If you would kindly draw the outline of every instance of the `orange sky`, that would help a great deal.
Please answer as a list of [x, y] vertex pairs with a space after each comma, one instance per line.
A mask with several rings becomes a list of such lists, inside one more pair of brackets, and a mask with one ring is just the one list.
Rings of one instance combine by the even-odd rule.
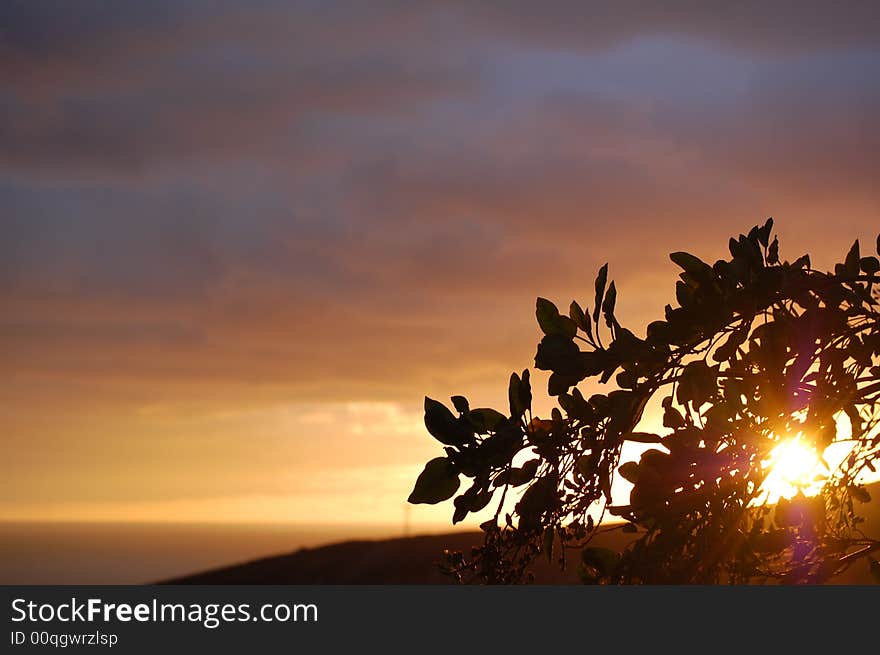
[[[215, 10], [196, 2], [187, 13], [170, 3], [37, 10], [29, 3], [0, 8], [0, 229], [0, 441], [0, 518], [402, 523], [406, 497], [423, 462], [441, 452], [421, 426], [422, 398], [466, 394], [475, 405], [504, 405], [508, 373], [531, 365], [538, 333], [533, 316], [535, 296], [588, 302], [595, 270], [607, 260], [620, 292], [619, 315], [638, 332], [672, 300], [676, 270], [665, 254], [685, 248], [711, 261], [724, 254], [728, 237], [774, 215], [785, 258], [809, 251], [820, 268], [842, 259], [854, 237], [872, 245], [878, 229], [880, 29], [876, 12], [825, 12], [805, 2], [797, 15], [746, 2], [737, 14], [694, 7], [656, 12], [545, 5], [537, 18], [526, 4], [503, 14], [449, 2], [406, 8], [378, 3], [370, 11], [329, 3], [320, 12], [274, 2]], [[411, 509], [415, 526], [449, 521], [451, 507]]]

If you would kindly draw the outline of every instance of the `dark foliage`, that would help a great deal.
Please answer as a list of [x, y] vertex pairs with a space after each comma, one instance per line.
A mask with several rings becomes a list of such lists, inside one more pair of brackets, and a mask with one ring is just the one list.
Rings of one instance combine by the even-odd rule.
[[[880, 399], [880, 306], [878, 257], [862, 256], [858, 240], [833, 272], [814, 270], [807, 254], [791, 262], [781, 260], [771, 220], [728, 242], [731, 258], [710, 264], [682, 251], [670, 256], [682, 270], [676, 285], [677, 307], [667, 305], [663, 319], [650, 323], [643, 338], [621, 325], [615, 314], [617, 290], [604, 265], [596, 278], [592, 312], [573, 301], [566, 316], [552, 302], [539, 298], [535, 312], [543, 336], [537, 348], [534, 367], [550, 372], [548, 393], [559, 402], [547, 419], [533, 415], [529, 370], [510, 376], [508, 409], [472, 409], [461, 395], [451, 398], [455, 413], [442, 404], [426, 398], [425, 421], [429, 432], [444, 445], [445, 456], [430, 461], [417, 481], [409, 502], [437, 503], [453, 497], [455, 523], [497, 501], [495, 516], [482, 524], [486, 542], [470, 554], [447, 553], [445, 570], [461, 582], [510, 583], [526, 580], [529, 564], [541, 553], [564, 564], [573, 548], [585, 583], [819, 583], [861, 558], [870, 558], [880, 545], [861, 532], [857, 505], [871, 501], [858, 476], [874, 469], [880, 445], [877, 404]], [[850, 450], [841, 465], [827, 469], [821, 492], [814, 496], [800, 494], [770, 506], [762, 485], [769, 472], [766, 461], [777, 444], [796, 435], [821, 455], [831, 443], [845, 441]], [[591, 538], [607, 528], [632, 532], [632, 543], [621, 553], [591, 546]], [[664, 433], [647, 433], [637, 430], [650, 399], [662, 399]], [[610, 488], [616, 474], [635, 484], [627, 505], [613, 505]], [[626, 441], [653, 444], [637, 461], [620, 462]], [[598, 382], [614, 389], [585, 397], [577, 385]], [[838, 434], [837, 418], [847, 417], [852, 435]], [[518, 500], [509, 514], [504, 501], [515, 487]], [[608, 526], [608, 514], [626, 521]]]

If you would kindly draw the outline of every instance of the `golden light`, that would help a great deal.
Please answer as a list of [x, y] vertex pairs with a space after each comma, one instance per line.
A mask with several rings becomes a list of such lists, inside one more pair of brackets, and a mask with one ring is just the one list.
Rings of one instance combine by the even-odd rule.
[[761, 488], [766, 496], [761, 499], [771, 503], [776, 501], [781, 497], [789, 498], [801, 491], [807, 495], [816, 494], [821, 488], [824, 481], [824, 466], [818, 453], [798, 436], [781, 442], [771, 452], [767, 460], [762, 462], [762, 467], [770, 470]]

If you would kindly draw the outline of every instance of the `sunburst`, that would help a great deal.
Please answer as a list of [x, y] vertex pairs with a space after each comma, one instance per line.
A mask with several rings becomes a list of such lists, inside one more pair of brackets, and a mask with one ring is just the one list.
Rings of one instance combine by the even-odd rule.
[[767, 469], [768, 473], [761, 488], [765, 495], [761, 499], [772, 503], [783, 497], [789, 498], [800, 492], [809, 495], [817, 493], [823, 486], [826, 471], [822, 458], [802, 437], [799, 436], [782, 441], [772, 450], [767, 459], [762, 462], [762, 466]]

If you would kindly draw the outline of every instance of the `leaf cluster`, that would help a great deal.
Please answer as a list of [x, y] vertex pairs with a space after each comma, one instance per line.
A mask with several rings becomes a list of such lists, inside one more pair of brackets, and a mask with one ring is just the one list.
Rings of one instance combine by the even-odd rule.
[[[455, 523], [497, 501], [494, 516], [482, 524], [486, 542], [467, 559], [460, 553], [449, 554], [445, 569], [458, 580], [494, 583], [520, 582], [540, 553], [565, 565], [568, 550], [581, 552], [576, 561], [585, 582], [617, 583], [822, 582], [880, 547], [861, 532], [857, 506], [871, 500], [860, 481], [865, 471], [874, 471], [880, 444], [878, 402], [880, 398], [879, 262], [875, 255], [863, 256], [857, 240], [832, 272], [815, 270], [808, 255], [782, 261], [772, 219], [729, 241], [730, 257], [710, 264], [685, 251], [669, 255], [680, 270], [675, 286], [676, 305], [666, 305], [663, 318], [648, 324], [643, 337], [621, 325], [616, 315], [617, 289], [604, 264], [593, 284], [592, 311], [573, 300], [565, 314], [548, 299], [537, 299], [536, 316], [542, 335], [535, 354], [535, 368], [549, 372], [548, 393], [558, 404], [546, 419], [533, 414], [529, 370], [510, 375], [507, 409], [471, 408], [463, 396], [452, 397], [452, 409], [426, 397], [425, 423], [429, 433], [444, 445], [444, 456], [428, 462], [409, 499], [412, 503], [437, 503], [453, 498]], [[840, 466], [827, 469], [821, 493], [811, 497], [800, 494], [770, 506], [764, 484], [768, 458], [781, 441], [797, 435], [822, 455], [832, 443], [846, 443], [849, 452]], [[631, 533], [631, 543], [620, 554], [592, 546], [591, 539], [608, 528]], [[662, 434], [639, 430], [647, 404], [656, 397], [663, 409]], [[612, 482], [618, 474], [634, 485], [627, 503], [611, 497]], [[652, 444], [636, 461], [620, 462], [625, 442]], [[509, 491], [518, 498], [511, 512], [504, 512]], [[608, 391], [586, 395], [580, 388], [598, 385]], [[838, 433], [839, 418], [849, 421], [849, 435]], [[471, 483], [460, 494], [462, 477]]]

